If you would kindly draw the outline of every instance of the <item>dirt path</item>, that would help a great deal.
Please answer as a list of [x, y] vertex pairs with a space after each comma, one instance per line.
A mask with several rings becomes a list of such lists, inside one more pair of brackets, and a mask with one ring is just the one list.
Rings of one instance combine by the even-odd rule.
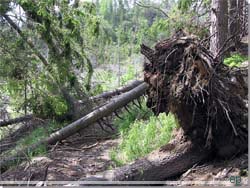
[[21, 181], [43, 181], [47, 180], [52, 181], [75, 181], [94, 174], [98, 172], [104, 171], [114, 167], [114, 163], [110, 160], [109, 154], [110, 150], [118, 144], [119, 139], [106, 138], [104, 138], [108, 136], [104, 134], [95, 136], [89, 136], [85, 134], [82, 135], [76, 134], [66, 140], [51, 147], [49, 152], [46, 156], [38, 157], [34, 157], [31, 161], [22, 163], [22, 164], [7, 171], [1, 175], [1, 180], [8, 181], [8, 180]]
[[[119, 139], [113, 139], [108, 133], [100, 132], [100, 128], [96, 127], [90, 131], [86, 131], [72, 136], [62, 142], [52, 146], [49, 152], [46, 156], [38, 157], [34, 157], [31, 161], [22, 163], [22, 164], [14, 168], [10, 169], [1, 175], [1, 181], [47, 181], [76, 181], [96, 174], [112, 168], [116, 165], [111, 160], [109, 154], [113, 147], [117, 146], [120, 141]], [[241, 176], [241, 184], [247, 184], [248, 160], [248, 154], [244, 154], [234, 159], [225, 161], [213, 161], [203, 164], [197, 164], [179, 177], [176, 177], [174, 180], [183, 182], [188, 181], [196, 181], [191, 185], [196, 185], [203, 181], [229, 181], [230, 177], [234, 176], [235, 177]], [[95, 131], [98, 130], [99, 134]]]
[[221, 161], [216, 160], [203, 164], [199, 165], [195, 165], [195, 166], [184, 173], [177, 179], [180, 181], [184, 181], [182, 182], [189, 181], [196, 181], [192, 184], [198, 183], [197, 184], [202, 181], [211, 181], [209, 182], [218, 181], [225, 181], [229, 183], [231, 177], [231, 181], [236, 181], [236, 180], [242, 185], [247, 185], [248, 183], [248, 154], [244, 154], [240, 156], [231, 160]]

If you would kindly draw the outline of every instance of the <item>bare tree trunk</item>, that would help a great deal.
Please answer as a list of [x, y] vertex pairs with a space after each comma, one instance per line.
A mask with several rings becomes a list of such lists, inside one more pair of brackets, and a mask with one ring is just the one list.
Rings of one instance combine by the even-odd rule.
[[238, 32], [240, 28], [239, 17], [239, 13], [238, 15], [239, 10], [237, 4], [237, 0], [229, 0], [228, 3], [229, 12], [228, 23], [228, 30], [229, 36], [237, 35], [233, 38], [235, 39], [231, 42], [235, 45], [239, 42], [239, 38], [237, 32]]
[[38, 146], [43, 145], [45, 146], [49, 145], [54, 144], [58, 141], [60, 141], [74, 134], [80, 130], [88, 127], [95, 122], [106, 116], [110, 115], [118, 109], [119, 109], [125, 106], [130, 102], [138, 98], [145, 93], [146, 89], [148, 88], [148, 84], [144, 83], [142, 83], [142, 84], [112, 100], [107, 104], [97, 109], [83, 117], [52, 134], [48, 137], [42, 140], [37, 143], [16, 152], [16, 154], [1, 159], [0, 164], [0, 168], [4, 170], [4, 169], [8, 168], [10, 164], [14, 162], [24, 160], [25, 158], [26, 153], [29, 151], [35, 150]]
[[242, 31], [243, 36], [245, 35], [248, 29], [247, 30], [248, 16], [248, 10], [246, 0], [238, 0], [237, 8], [238, 12], [239, 24], [239, 26], [243, 32]]
[[[107, 99], [117, 95], [119, 95], [128, 91], [129, 91], [134, 88], [143, 83], [144, 82], [139, 80], [135, 80], [133, 81], [128, 84], [124, 86], [119, 88], [112, 91], [107, 91], [95, 96], [89, 98], [88, 100], [94, 101], [102, 99]], [[77, 101], [80, 103], [84, 103], [86, 101], [79, 100], [81, 101]]]
[[12, 119], [5, 121], [0, 122], [0, 127], [8, 126], [9, 125], [16, 124], [22, 122], [31, 120], [33, 117], [33, 115], [27, 115], [20, 117], [13, 119]]
[[172, 177], [179, 175], [187, 170], [197, 163], [202, 161], [207, 158], [208, 158], [210, 153], [209, 150], [192, 145], [191, 143], [186, 142], [174, 148], [174, 151], [167, 152], [165, 151], [151, 155], [149, 157], [138, 160], [132, 164], [122, 167], [117, 169], [113, 172], [111, 177], [109, 176], [111, 180], [120, 181], [156, 181], [165, 180]]
[[219, 52], [226, 40], [228, 36], [228, 4], [227, 0], [212, 0], [211, 22], [210, 32], [212, 36], [210, 40], [210, 50], [213, 54], [215, 57], [217, 54], [217, 52]]

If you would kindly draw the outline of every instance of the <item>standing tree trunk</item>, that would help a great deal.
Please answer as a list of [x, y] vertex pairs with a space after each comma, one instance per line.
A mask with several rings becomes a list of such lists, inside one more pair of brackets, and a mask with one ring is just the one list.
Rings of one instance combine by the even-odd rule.
[[243, 36], [247, 34], [246, 33], [248, 29], [247, 30], [248, 16], [248, 12], [246, 0], [238, 0], [237, 8], [238, 12], [239, 24], [239, 26], [243, 32], [242, 31]]
[[239, 17], [239, 13], [238, 15], [239, 10], [237, 5], [237, 1], [239, 0], [229, 0], [228, 3], [228, 10], [229, 8], [228, 12], [229, 13], [228, 22], [228, 30], [229, 36], [232, 36], [236, 34], [236, 36], [235, 36], [233, 41], [232, 41], [235, 46], [236, 46], [239, 41], [239, 34], [237, 34], [237, 33], [240, 28]]
[[210, 50], [215, 57], [217, 54], [223, 46], [227, 38], [228, 34], [228, 2], [225, 0], [212, 0], [211, 22], [210, 32], [212, 36], [210, 42]]

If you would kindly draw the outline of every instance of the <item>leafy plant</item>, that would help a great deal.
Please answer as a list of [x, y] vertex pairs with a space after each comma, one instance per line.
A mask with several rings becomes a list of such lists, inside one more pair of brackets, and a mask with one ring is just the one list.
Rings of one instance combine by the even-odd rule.
[[144, 156], [154, 150], [169, 142], [171, 138], [171, 134], [173, 129], [177, 127], [177, 124], [175, 120], [174, 115], [170, 114], [167, 115], [162, 113], [158, 117], [153, 115], [153, 113], [147, 108], [144, 102], [143, 104], [143, 110], [141, 111], [134, 109], [132, 113], [125, 112], [122, 116], [125, 120], [116, 120], [115, 123], [118, 126], [120, 134], [122, 140], [118, 147], [113, 149], [110, 153], [110, 156], [117, 166], [123, 165], [140, 157]]
[[245, 61], [247, 61], [247, 57], [243, 56], [239, 54], [235, 54], [229, 57], [224, 59], [224, 64], [225, 64], [231, 67], [236, 66], [238, 66]]
[[[55, 121], [51, 121], [44, 127], [39, 127], [30, 132], [28, 135], [22, 138], [18, 141], [17, 142], [15, 148], [14, 148], [10, 151], [8, 151], [12, 154], [15, 154], [18, 150], [22, 150], [24, 148], [36, 143], [44, 138], [48, 136], [57, 130], [63, 127], [64, 125], [64, 123], [59, 123]], [[44, 146], [46, 145], [39, 145], [39, 146], [31, 151], [28, 151], [27, 153], [27, 157], [31, 158], [38, 155], [43, 155], [47, 153], [47, 148]]]

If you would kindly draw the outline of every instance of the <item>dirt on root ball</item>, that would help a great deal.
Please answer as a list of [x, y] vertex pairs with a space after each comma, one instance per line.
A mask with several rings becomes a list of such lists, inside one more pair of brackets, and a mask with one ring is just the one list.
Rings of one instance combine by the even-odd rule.
[[141, 53], [149, 60], [144, 63], [144, 79], [149, 85], [147, 92], [148, 99], [147, 106], [157, 115], [162, 112], [168, 113], [172, 112], [178, 120], [179, 124], [184, 131], [185, 135], [195, 143], [214, 150], [215, 154], [223, 158], [230, 158], [247, 150], [248, 140], [247, 111], [247, 95], [248, 91], [247, 84], [243, 79], [247, 74], [247, 69], [239, 68], [230, 68], [212, 56], [212, 53], [203, 46], [196, 36], [188, 36], [181, 30], [171, 37], [156, 44], [154, 50], [143, 44], [141, 47]]

